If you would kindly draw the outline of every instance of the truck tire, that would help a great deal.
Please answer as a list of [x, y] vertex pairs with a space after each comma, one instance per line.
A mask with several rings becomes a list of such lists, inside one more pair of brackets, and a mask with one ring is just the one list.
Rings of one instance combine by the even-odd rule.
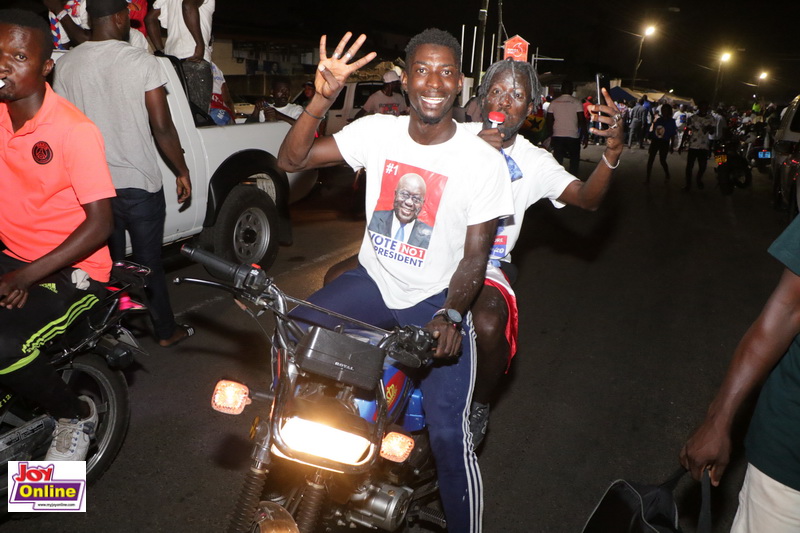
[[227, 260], [238, 263], [258, 264], [265, 270], [269, 269], [276, 259], [279, 245], [278, 238], [278, 215], [276, 206], [268, 194], [254, 186], [246, 185], [237, 185], [225, 200], [216, 222], [211, 231], [214, 253]]

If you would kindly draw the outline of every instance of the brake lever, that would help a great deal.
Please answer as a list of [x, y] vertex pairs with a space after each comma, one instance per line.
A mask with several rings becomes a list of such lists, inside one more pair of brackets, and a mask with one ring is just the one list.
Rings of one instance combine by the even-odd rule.
[[418, 327], [412, 326], [407, 326], [403, 328], [396, 328], [392, 334], [394, 337], [387, 347], [387, 354], [401, 364], [413, 368], [419, 368], [429, 363], [433, 357], [433, 348], [436, 342], [428, 331]]

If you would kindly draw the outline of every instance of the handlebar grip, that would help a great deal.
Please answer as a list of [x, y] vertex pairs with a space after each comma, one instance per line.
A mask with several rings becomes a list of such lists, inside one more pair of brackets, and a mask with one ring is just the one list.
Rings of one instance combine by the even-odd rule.
[[211, 274], [220, 279], [232, 283], [236, 281], [238, 269], [240, 265], [230, 262], [215, 255], [210, 252], [195, 247], [189, 244], [184, 244], [181, 248], [181, 254], [196, 262], [201, 264], [206, 267]]
[[393, 332], [387, 339], [386, 347], [388, 355], [403, 365], [413, 368], [417, 368], [427, 365], [433, 356], [432, 351], [434, 347], [435, 341], [427, 330], [417, 326], [409, 325], [400, 328], [396, 328]]

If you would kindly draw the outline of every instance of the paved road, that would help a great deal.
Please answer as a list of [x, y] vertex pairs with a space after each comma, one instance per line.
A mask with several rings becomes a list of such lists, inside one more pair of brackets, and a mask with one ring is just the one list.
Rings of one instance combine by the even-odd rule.
[[[723, 373], [732, 350], [776, 282], [781, 267], [764, 252], [785, 223], [769, 206], [769, 181], [757, 173], [753, 187], [724, 198], [713, 185], [713, 172], [708, 172], [704, 191], [680, 192], [685, 156], [670, 155], [673, 179], [665, 184], [659, 167], [649, 185], [643, 184], [645, 151], [627, 149], [606, 203], [595, 214], [537, 204], [531, 209], [514, 259], [523, 271], [516, 287], [521, 306], [520, 349], [495, 410], [481, 458], [486, 496], [486, 532], [577, 532], [610, 482], [619, 477], [654, 484], [675, 470], [680, 444], [701, 417]], [[219, 415], [208, 408], [210, 393], [218, 377], [232, 377], [256, 383], [267, 378], [268, 345], [257, 324], [238, 310], [228, 297], [205, 288], [182, 286], [173, 288], [173, 300], [180, 319], [195, 325], [199, 334], [173, 350], [161, 349], [148, 339], [142, 341], [151, 355], [129, 374], [133, 412], [128, 438], [115, 464], [89, 492], [87, 514], [40, 515], [0, 523], [0, 532], [214, 532], [222, 530], [239, 489], [249, 449], [245, 439], [251, 418]], [[290, 293], [302, 297], [319, 287], [327, 266], [356, 252], [363, 224], [348, 216], [341, 178], [325, 178], [317, 194], [294, 207], [295, 245], [283, 249], [273, 270], [277, 283]], [[740, 459], [714, 497], [717, 531], [725, 531], [733, 512], [742, 470]], [[677, 493], [689, 527], [699, 492], [695, 484], [684, 479]], [[201, 268], [171, 260], [171, 275], [205, 276]], [[600, 155], [600, 147], [590, 147], [583, 152], [582, 175], [587, 175]]]

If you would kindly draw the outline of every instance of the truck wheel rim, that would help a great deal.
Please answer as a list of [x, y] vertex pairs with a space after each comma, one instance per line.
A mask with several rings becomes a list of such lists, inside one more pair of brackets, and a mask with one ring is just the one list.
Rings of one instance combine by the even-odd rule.
[[242, 213], [236, 223], [233, 234], [233, 247], [237, 258], [240, 262], [257, 261], [266, 253], [268, 247], [270, 236], [270, 232], [268, 220], [266, 215], [262, 210], [250, 208]]

